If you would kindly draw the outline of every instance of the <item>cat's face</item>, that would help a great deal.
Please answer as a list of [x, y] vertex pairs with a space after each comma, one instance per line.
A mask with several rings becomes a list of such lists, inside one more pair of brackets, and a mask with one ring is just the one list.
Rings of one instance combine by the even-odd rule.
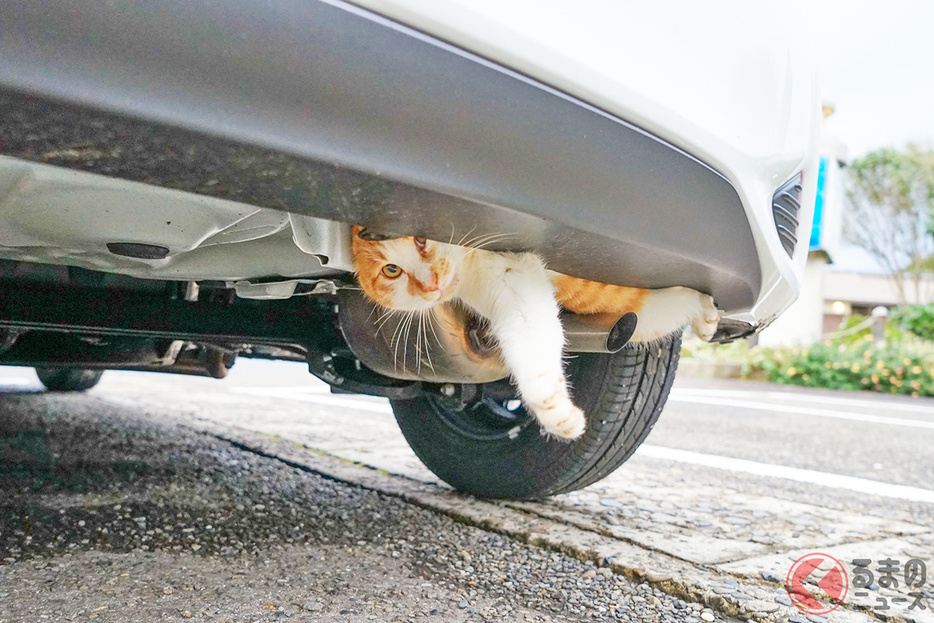
[[423, 311], [454, 297], [457, 284], [462, 252], [459, 247], [408, 236], [380, 240], [368, 239], [363, 226], [354, 226], [353, 230], [352, 247], [355, 268], [360, 286], [371, 299], [386, 308], [403, 311]]

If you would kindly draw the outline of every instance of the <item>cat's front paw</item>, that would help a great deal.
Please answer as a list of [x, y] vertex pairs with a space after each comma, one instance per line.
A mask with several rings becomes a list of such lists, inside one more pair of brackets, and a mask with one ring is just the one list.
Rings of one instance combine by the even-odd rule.
[[586, 417], [583, 411], [570, 402], [565, 409], [551, 409], [547, 412], [537, 416], [543, 432], [561, 440], [573, 440], [579, 437], [584, 433], [586, 426]]
[[691, 325], [694, 332], [700, 339], [710, 342], [717, 330], [720, 318], [719, 313], [714, 303], [714, 299], [710, 296], [705, 294], [701, 294], [701, 314], [692, 321]]
[[540, 374], [534, 377], [522, 377], [517, 380], [525, 405], [533, 414], [539, 423], [544, 433], [563, 440], [573, 440], [582, 435], [586, 426], [586, 418], [584, 412], [575, 405], [570, 396], [565, 378], [558, 372]]

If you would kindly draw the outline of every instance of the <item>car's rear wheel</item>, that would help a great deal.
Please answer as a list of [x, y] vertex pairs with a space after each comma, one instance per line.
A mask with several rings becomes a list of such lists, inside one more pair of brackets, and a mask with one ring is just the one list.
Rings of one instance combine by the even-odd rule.
[[85, 391], [95, 386], [102, 377], [103, 370], [95, 370], [66, 367], [36, 367], [35, 371], [41, 382], [49, 391], [70, 392]]
[[458, 395], [426, 394], [414, 399], [392, 401], [397, 421], [410, 446], [429, 469], [456, 489], [482, 496], [518, 499], [536, 498], [576, 490], [602, 479], [626, 461], [647, 436], [662, 410], [675, 376], [681, 343], [680, 334], [650, 345], [629, 345], [616, 354], [576, 354], [569, 360], [567, 370], [575, 402], [587, 413], [588, 425], [583, 436], [568, 444], [542, 435], [536, 421], [519, 405], [513, 388], [504, 382], [489, 384], [471, 401], [464, 401]]

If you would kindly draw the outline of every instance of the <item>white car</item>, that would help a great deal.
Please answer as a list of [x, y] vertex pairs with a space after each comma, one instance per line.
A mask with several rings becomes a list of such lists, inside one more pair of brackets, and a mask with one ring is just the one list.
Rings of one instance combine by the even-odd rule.
[[801, 15], [770, 4], [600, 1], [386, 0], [135, 0], [106, 7], [96, 0], [7, 0], [0, 32], [0, 364], [35, 366], [49, 390], [86, 390], [105, 369], [137, 369], [223, 376], [238, 356], [301, 360], [337, 391], [387, 396], [409, 443], [430, 469], [456, 488], [486, 496], [530, 498], [573, 490], [598, 480], [620, 465], [646, 437], [664, 405], [677, 366], [680, 336], [649, 346], [625, 345], [625, 336], [571, 315], [565, 318], [574, 399], [589, 414], [587, 433], [570, 444], [544, 437], [517, 399], [480, 322], [456, 310], [440, 312], [449, 331], [431, 366], [422, 365], [413, 346], [401, 366], [387, 330], [378, 333], [371, 305], [353, 286], [349, 248], [351, 225], [440, 240], [508, 233], [493, 249], [535, 251], [555, 270], [597, 281], [652, 288], [682, 285], [713, 295], [723, 317], [715, 340], [724, 341], [759, 331], [791, 304], [801, 286], [815, 190], [821, 100], [798, 33]]

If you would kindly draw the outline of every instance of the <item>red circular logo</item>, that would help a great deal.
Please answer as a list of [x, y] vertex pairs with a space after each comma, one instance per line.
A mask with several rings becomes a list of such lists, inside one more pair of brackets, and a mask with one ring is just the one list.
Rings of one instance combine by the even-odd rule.
[[[843, 602], [848, 590], [848, 578], [846, 570], [838, 560], [826, 554], [814, 552], [803, 556], [794, 562], [786, 578], [786, 589], [791, 600], [798, 609], [808, 614], [821, 615], [831, 612]], [[820, 588], [830, 601], [830, 605], [824, 604], [805, 587], [806, 582]], [[828, 562], [832, 567], [827, 571]]]

